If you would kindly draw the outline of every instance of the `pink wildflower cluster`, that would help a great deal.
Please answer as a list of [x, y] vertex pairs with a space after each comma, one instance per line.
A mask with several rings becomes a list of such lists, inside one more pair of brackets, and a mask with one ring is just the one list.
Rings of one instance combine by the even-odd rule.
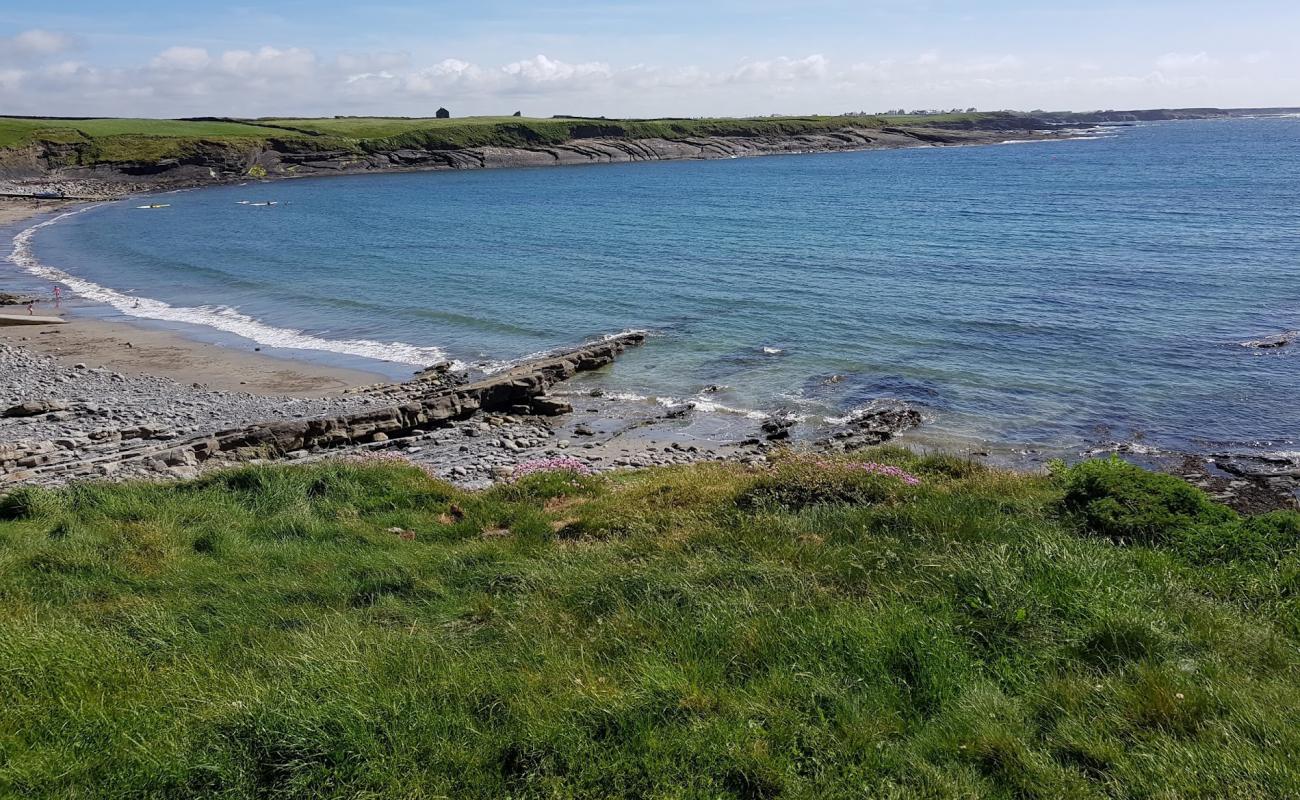
[[886, 477], [896, 478], [910, 486], [915, 486], [921, 483], [920, 478], [897, 467], [876, 462], [854, 462], [847, 464], [848, 468]]
[[539, 459], [522, 462], [515, 467], [512, 480], [516, 481], [531, 475], [552, 472], [567, 472], [579, 475], [593, 475], [594, 471], [588, 463], [572, 457], [556, 457], [552, 458]]
[[352, 463], [379, 465], [384, 464], [393, 464], [405, 466], [416, 467], [431, 477], [438, 477], [433, 468], [429, 465], [417, 462], [397, 452], [386, 450], [377, 451], [376, 450], [358, 452], [345, 456], [341, 460]]

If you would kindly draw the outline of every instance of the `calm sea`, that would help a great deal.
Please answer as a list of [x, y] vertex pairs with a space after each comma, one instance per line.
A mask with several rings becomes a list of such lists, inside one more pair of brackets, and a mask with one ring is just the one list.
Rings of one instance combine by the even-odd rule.
[[814, 420], [841, 417], [884, 397], [922, 407], [935, 432], [1066, 451], [1114, 440], [1174, 448], [1295, 449], [1300, 432], [1300, 344], [1267, 352], [1240, 346], [1243, 341], [1300, 327], [1300, 118], [1163, 124], [1113, 129], [1086, 141], [604, 166], [344, 177], [206, 189], [163, 196], [168, 209], [138, 210], [139, 201], [102, 205], [37, 231], [20, 259], [31, 269], [63, 269], [83, 296], [108, 304], [97, 313], [150, 318], [221, 343], [370, 368], [398, 377], [441, 357], [488, 365], [627, 328], [648, 329], [654, 338], [600, 379], [607, 389], [670, 402], [705, 396], [720, 412], [789, 410]]

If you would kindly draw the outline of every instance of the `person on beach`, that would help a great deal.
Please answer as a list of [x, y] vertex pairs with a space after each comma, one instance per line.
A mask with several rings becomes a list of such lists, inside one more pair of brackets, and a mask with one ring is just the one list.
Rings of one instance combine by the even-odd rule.
[[61, 307], [61, 298], [62, 296], [61, 287], [56, 285], [53, 289], [54, 303], [55, 307], [57, 308]]
[[27, 311], [30, 316], [34, 313], [34, 302], [27, 303]]

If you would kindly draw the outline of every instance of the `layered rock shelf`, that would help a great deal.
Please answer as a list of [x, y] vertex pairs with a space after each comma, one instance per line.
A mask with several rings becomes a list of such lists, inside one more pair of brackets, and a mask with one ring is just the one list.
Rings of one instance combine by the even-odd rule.
[[[100, 477], [116, 474], [126, 463], [183, 477], [194, 473], [199, 466], [215, 459], [224, 462], [300, 457], [346, 446], [376, 443], [450, 426], [480, 413], [492, 413], [551, 416], [572, 410], [566, 402], [545, 395], [552, 386], [581, 372], [598, 369], [612, 363], [626, 348], [643, 343], [644, 333], [626, 333], [531, 361], [470, 383], [444, 368], [428, 369], [409, 382], [393, 386], [370, 387], [336, 413], [290, 419], [281, 419], [183, 435], [174, 430], [147, 426], [105, 427], [52, 439], [17, 439], [0, 444], [0, 485], [61, 478]], [[66, 423], [78, 417], [99, 415], [101, 407], [51, 398], [36, 398], [17, 403], [0, 412], [4, 417], [29, 419], [48, 430], [50, 423]], [[374, 405], [376, 398], [399, 401]]]
[[673, 140], [658, 138], [636, 139], [594, 136], [555, 144], [471, 147], [455, 149], [403, 147], [356, 150], [319, 150], [311, 139], [273, 138], [253, 148], [216, 140], [203, 143], [185, 158], [150, 162], [102, 162], [86, 165], [73, 145], [40, 141], [21, 148], [0, 151], [0, 192], [30, 196], [38, 192], [87, 199], [101, 199], [154, 190], [199, 186], [248, 180], [250, 173], [275, 178], [379, 172], [524, 167], [675, 160], [726, 159], [770, 155], [995, 143], [1013, 134], [1018, 138], [1054, 138], [1071, 135], [1068, 130], [1047, 134], [1023, 128], [1028, 117], [978, 129], [962, 129], [919, 126], [875, 128], [849, 126], [832, 132], [765, 136], [705, 136]]

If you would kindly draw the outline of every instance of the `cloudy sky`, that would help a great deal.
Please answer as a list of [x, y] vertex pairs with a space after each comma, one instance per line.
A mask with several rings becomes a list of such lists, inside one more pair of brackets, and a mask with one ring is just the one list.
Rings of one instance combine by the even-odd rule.
[[655, 116], [742, 115], [942, 107], [1087, 109], [1152, 107], [1300, 105], [1300, 3], [1293, 0], [1097, 0], [1062, 2], [1047, 0], [855, 0], [482, 0], [450, 3], [391, 0], [236, 3], [138, 0], [36, 1], [0, 3], [0, 114], [129, 116], [398, 114], [425, 115], [442, 104], [459, 114]]

